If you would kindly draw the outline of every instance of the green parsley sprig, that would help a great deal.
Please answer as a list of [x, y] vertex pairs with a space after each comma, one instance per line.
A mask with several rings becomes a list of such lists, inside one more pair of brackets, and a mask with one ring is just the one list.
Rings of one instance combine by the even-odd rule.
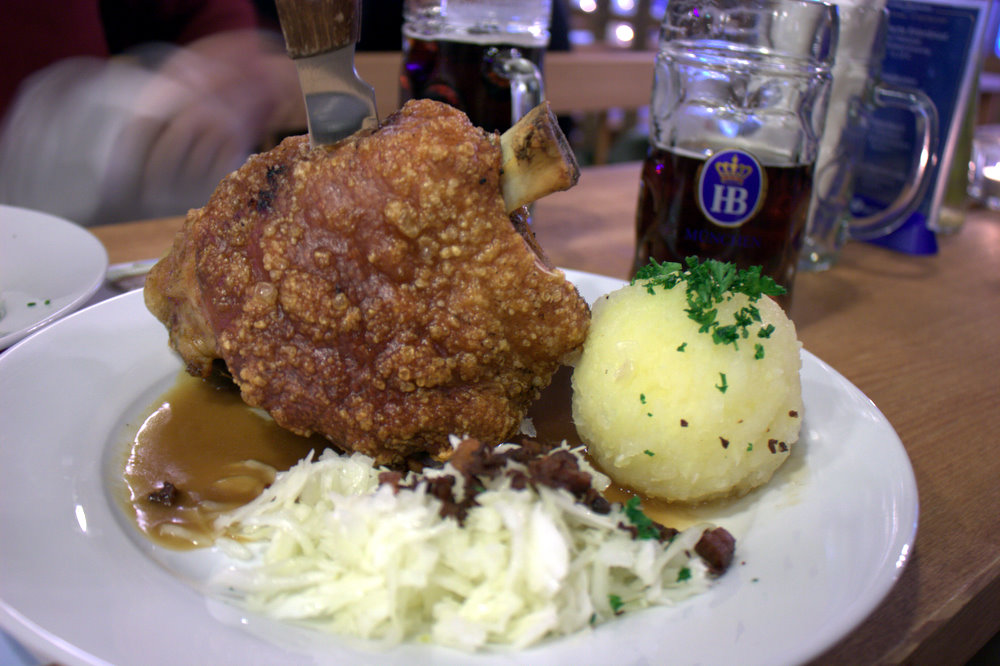
[[[714, 344], [731, 344], [738, 349], [738, 341], [749, 337], [751, 327], [762, 322], [759, 310], [754, 304], [763, 296], [776, 296], [786, 293], [786, 289], [767, 276], [761, 275], [761, 266], [754, 266], [747, 269], [738, 269], [733, 264], [712, 259], [702, 261], [693, 256], [685, 259], [686, 267], [678, 262], [658, 262], [654, 259], [638, 270], [631, 284], [642, 282], [649, 294], [655, 294], [655, 288], [671, 289], [683, 282], [685, 287], [688, 317], [699, 325], [699, 332], [712, 335]], [[718, 305], [731, 299], [736, 292], [746, 295], [751, 303], [734, 313], [732, 322], [719, 322], [718, 317]], [[773, 330], [773, 325], [759, 328], [757, 334], [758, 338], [768, 338]], [[755, 358], [763, 358], [763, 349], [757, 345]]]
[[636, 529], [636, 539], [659, 539], [660, 533], [656, 526], [655, 522], [642, 511], [639, 497], [633, 496], [624, 504], [623, 509], [626, 517], [629, 521]]

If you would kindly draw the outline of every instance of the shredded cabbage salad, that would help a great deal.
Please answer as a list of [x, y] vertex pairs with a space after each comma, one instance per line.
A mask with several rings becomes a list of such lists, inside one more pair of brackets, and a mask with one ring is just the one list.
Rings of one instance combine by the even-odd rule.
[[[566, 489], [531, 484], [520, 490], [512, 488], [510, 476], [485, 480], [463, 522], [440, 516], [441, 500], [428, 493], [426, 477], [456, 472], [449, 467], [406, 477], [413, 489], [378, 483], [381, 470], [364, 454], [340, 455], [328, 450], [313, 461], [311, 455], [277, 478], [255, 501], [219, 517], [216, 525], [224, 535], [215, 542], [230, 563], [213, 579], [219, 590], [237, 597], [249, 609], [279, 619], [303, 623], [321, 630], [394, 644], [405, 641], [428, 642], [468, 651], [489, 647], [525, 647], [548, 637], [571, 634], [637, 608], [674, 603], [707, 589], [713, 576], [693, 549], [707, 526], [690, 527], [668, 542], [634, 537], [626, 511], [619, 504], [603, 515], [576, 501]], [[591, 469], [578, 451], [574, 451], [581, 468], [589, 472], [599, 490], [607, 486], [607, 478]]]

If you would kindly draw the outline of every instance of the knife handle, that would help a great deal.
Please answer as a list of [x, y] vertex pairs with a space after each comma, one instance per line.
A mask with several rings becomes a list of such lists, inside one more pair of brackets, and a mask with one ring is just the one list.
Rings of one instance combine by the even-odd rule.
[[360, 0], [274, 0], [288, 53], [294, 59], [318, 55], [353, 45], [357, 42], [360, 34], [361, 11]]

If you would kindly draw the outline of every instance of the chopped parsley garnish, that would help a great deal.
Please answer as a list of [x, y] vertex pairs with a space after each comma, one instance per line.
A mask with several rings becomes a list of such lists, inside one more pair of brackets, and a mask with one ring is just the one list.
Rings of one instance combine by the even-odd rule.
[[764, 358], [764, 349], [762, 345], [756, 342], [755, 347], [755, 352], [754, 356], [755, 360], [759, 360]]
[[654, 521], [644, 514], [640, 506], [640, 499], [634, 496], [624, 503], [624, 512], [626, 517], [629, 521], [636, 529], [636, 538], [641, 539], [659, 539], [660, 533]]
[[716, 387], [720, 392], [724, 393], [727, 391], [728, 387], [727, 381], [725, 373], [720, 373], [720, 384], [716, 385]]
[[753, 443], [748, 443], [746, 450], [748, 452], [752, 452], [753, 448]]
[[[686, 257], [686, 268], [677, 262], [660, 263], [653, 259], [637, 271], [632, 283], [643, 281], [648, 293], [655, 294], [655, 286], [669, 290], [681, 283], [685, 283], [688, 317], [699, 325], [699, 332], [711, 334], [715, 344], [731, 344], [738, 349], [738, 340], [748, 338], [752, 326], [761, 322], [760, 310], [754, 305], [762, 296], [777, 296], [786, 293], [786, 289], [767, 276], [761, 275], [761, 266], [756, 266], [746, 269], [737, 269], [733, 264], [712, 259], [701, 261], [696, 257]], [[734, 313], [732, 322], [719, 322], [717, 305], [731, 299], [734, 292], [747, 295], [750, 303]], [[775, 328], [771, 325], [758, 329], [757, 336], [763, 338], [769, 337]], [[763, 358], [763, 351], [761, 347], [756, 358]], [[682, 351], [683, 345], [677, 351]]]
[[646, 404], [646, 397], [644, 393], [640, 393], [640, 400], [641, 404]]
[[651, 457], [655, 456], [655, 454], [653, 451], [646, 449], [645, 451], [644, 449], [644, 454]]
[[609, 594], [608, 600], [612, 611], [618, 613], [624, 604], [620, 596], [613, 594]]
[[680, 352], [684, 352], [686, 348], [687, 344], [687, 342], [685, 342], [676, 348], [676, 351]]
[[34, 301], [30, 301], [26, 303], [27, 307], [35, 307], [37, 304], [38, 303]]
[[687, 567], [683, 567], [678, 571], [677, 582], [679, 583], [690, 579], [692, 574], [691, 569]]

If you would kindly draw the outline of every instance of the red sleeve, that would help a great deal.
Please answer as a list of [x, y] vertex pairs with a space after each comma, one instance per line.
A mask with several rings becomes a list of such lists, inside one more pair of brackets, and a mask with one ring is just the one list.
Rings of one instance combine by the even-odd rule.
[[0, 118], [6, 111], [20, 83], [32, 73], [64, 58], [75, 56], [106, 57], [140, 44], [158, 41], [185, 44], [220, 31], [257, 27], [257, 13], [251, 0], [119, 0], [63, 0], [57, 12], [46, 2], [18, 0], [0, 0], [0, 16], [4, 17], [5, 33], [0, 45]]
[[14, 97], [18, 85], [32, 73], [66, 57], [84, 55], [105, 57], [109, 54], [97, 1], [93, 0], [63, 0], [56, 12], [48, 3], [17, 0], [0, 0], [0, 16], [4, 17], [4, 37], [0, 41], [0, 100], [0, 118]]
[[100, 4], [102, 17], [111, 53], [117, 53], [140, 44], [157, 41], [178, 44], [186, 44], [218, 32], [236, 29], [254, 28], [257, 24], [257, 15], [252, 0], [159, 0], [154, 3], [144, 0], [102, 0]]
[[173, 6], [181, 14], [186, 14], [186, 19], [175, 40], [182, 45], [212, 34], [228, 30], [253, 28], [257, 26], [257, 17], [255, 8], [250, 0], [207, 0], [198, 2], [175, 0], [171, 2], [163, 2], [164, 8], [168, 10]]

